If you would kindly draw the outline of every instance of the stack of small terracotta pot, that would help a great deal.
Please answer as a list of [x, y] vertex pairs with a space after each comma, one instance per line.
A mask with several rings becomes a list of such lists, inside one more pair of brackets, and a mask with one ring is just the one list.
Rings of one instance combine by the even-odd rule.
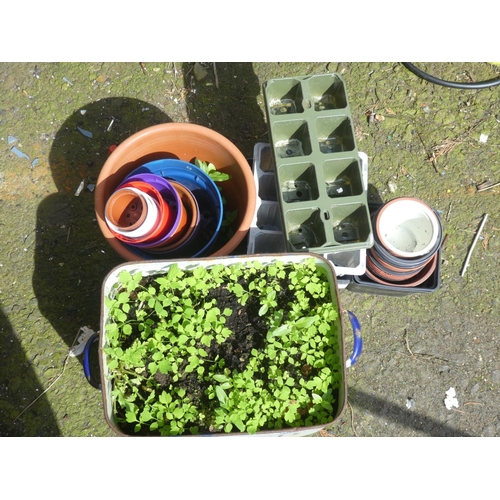
[[439, 253], [442, 237], [442, 225], [439, 217], [432, 208], [420, 200], [408, 197], [400, 197], [392, 200], [382, 205], [372, 216], [372, 225], [374, 229], [374, 246], [367, 250], [366, 267], [366, 275], [374, 281], [381, 284], [405, 287], [415, 287], [425, 282], [435, 271], [438, 264]]
[[[112, 234], [140, 257], [158, 258], [163, 257], [191, 257], [199, 253], [200, 245], [207, 241], [196, 237], [201, 229], [200, 218], [202, 214], [195, 193], [182, 183], [151, 172], [146, 167], [133, 172], [121, 182], [108, 199], [105, 206], [105, 221]], [[174, 163], [176, 168], [198, 168], [180, 161], [167, 160]]]

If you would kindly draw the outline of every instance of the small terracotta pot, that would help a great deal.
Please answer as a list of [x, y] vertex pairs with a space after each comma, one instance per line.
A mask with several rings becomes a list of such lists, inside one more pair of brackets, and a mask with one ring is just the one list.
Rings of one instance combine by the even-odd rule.
[[238, 210], [238, 215], [232, 226], [233, 236], [219, 248], [214, 249], [212, 256], [223, 256], [228, 255], [235, 250], [247, 234], [254, 216], [256, 204], [256, 189], [252, 171], [247, 160], [236, 146], [221, 134], [203, 126], [187, 123], [165, 123], [147, 128], [134, 134], [119, 145], [110, 155], [101, 170], [96, 184], [95, 195], [95, 208], [98, 224], [104, 236], [117, 253], [127, 260], [144, 260], [117, 240], [106, 225], [104, 214], [105, 203], [116, 188], [131, 171], [147, 162], [162, 158], [174, 158], [193, 163], [194, 158], [213, 163], [219, 171], [229, 174], [231, 178], [221, 184], [228, 211]]
[[371, 254], [367, 253], [366, 259], [366, 263], [367, 267], [370, 271], [386, 281], [395, 282], [399, 282], [404, 281], [410, 279], [419, 273], [422, 270], [420, 269], [409, 271], [397, 271], [389, 270], [382, 264], [373, 259]]
[[396, 265], [393, 260], [388, 260], [383, 258], [379, 251], [378, 251], [373, 247], [367, 250], [367, 255], [369, 255], [376, 265], [386, 271], [390, 273], [404, 273], [417, 272], [421, 270], [432, 256], [421, 263], [418, 263], [418, 265], [414, 265], [410, 263], [407, 265]]
[[147, 204], [143, 195], [134, 190], [128, 189], [119, 189], [113, 193], [107, 202], [105, 208], [105, 213], [108, 221], [114, 226], [124, 231], [132, 231], [141, 225], [145, 220], [147, 213]]
[[400, 282], [393, 282], [382, 278], [378, 276], [374, 273], [367, 267], [365, 272], [368, 277], [377, 283], [397, 287], [410, 288], [418, 286], [425, 282], [432, 274], [436, 269], [438, 262], [439, 253], [435, 253], [431, 260], [424, 267], [418, 274], [411, 278]]
[[412, 258], [404, 258], [393, 255], [388, 249], [384, 247], [378, 239], [378, 235], [374, 234], [374, 243], [371, 249], [371, 252], [379, 257], [379, 260], [400, 270], [411, 270], [425, 265], [432, 257], [435, 252], [439, 250], [439, 244], [435, 251], [426, 255]]

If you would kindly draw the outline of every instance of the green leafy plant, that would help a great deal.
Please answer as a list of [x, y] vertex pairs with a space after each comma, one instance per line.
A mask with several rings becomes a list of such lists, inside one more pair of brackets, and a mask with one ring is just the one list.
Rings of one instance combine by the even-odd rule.
[[213, 163], [203, 161], [195, 157], [194, 163], [197, 167], [204, 171], [216, 184], [221, 193], [224, 209], [224, 214], [222, 222], [223, 231], [227, 240], [233, 236], [232, 225], [238, 216], [238, 210], [227, 210], [227, 204], [222, 187], [216, 183], [220, 183], [230, 179], [230, 175], [217, 169]]
[[323, 424], [330, 422], [338, 400], [337, 392], [342, 379], [342, 362], [339, 352], [341, 345], [338, 306], [333, 300], [326, 272], [311, 257], [303, 262], [287, 263], [278, 260], [264, 265], [260, 260], [206, 266], [199, 265], [184, 269], [173, 263], [165, 273], [143, 276], [141, 272], [121, 271], [113, 292], [105, 300], [108, 315], [104, 351], [111, 387], [113, 410], [120, 427], [127, 433], [173, 435], [227, 432], [248, 432]]
[[213, 163], [207, 162], [201, 160], [195, 157], [194, 163], [197, 167], [204, 171], [214, 182], [221, 182], [230, 179], [229, 175], [223, 172], [218, 171]]

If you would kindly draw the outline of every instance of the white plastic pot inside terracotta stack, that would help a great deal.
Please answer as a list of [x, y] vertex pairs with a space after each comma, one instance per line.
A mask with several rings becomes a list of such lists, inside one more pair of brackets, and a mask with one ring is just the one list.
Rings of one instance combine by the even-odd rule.
[[429, 278], [436, 269], [438, 254], [442, 237], [442, 226], [439, 217], [431, 207], [419, 199], [408, 197], [400, 197], [383, 204], [372, 217], [372, 223], [374, 230], [374, 246], [367, 251], [367, 275], [376, 282], [386, 284], [396, 284], [400, 286], [417, 286]]

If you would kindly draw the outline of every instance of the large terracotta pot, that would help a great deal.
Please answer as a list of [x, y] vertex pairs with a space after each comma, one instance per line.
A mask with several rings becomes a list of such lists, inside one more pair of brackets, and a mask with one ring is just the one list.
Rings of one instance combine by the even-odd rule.
[[95, 210], [99, 226], [104, 236], [116, 252], [127, 260], [140, 260], [142, 259], [125, 247], [110, 231], [105, 221], [105, 206], [108, 199], [124, 178], [136, 168], [147, 162], [162, 158], [175, 158], [189, 162], [193, 162], [195, 158], [214, 164], [217, 169], [231, 176], [230, 179], [219, 184], [222, 189], [222, 193], [227, 202], [226, 209], [230, 211], [238, 210], [238, 216], [232, 225], [234, 235], [219, 248], [215, 247], [212, 256], [223, 256], [231, 254], [242, 241], [249, 229], [255, 211], [256, 201], [256, 192], [252, 172], [247, 160], [235, 145], [219, 133], [200, 125], [185, 123], [165, 123], [147, 128], [134, 134], [123, 142], [112, 152], [103, 166], [98, 178], [95, 191]]

